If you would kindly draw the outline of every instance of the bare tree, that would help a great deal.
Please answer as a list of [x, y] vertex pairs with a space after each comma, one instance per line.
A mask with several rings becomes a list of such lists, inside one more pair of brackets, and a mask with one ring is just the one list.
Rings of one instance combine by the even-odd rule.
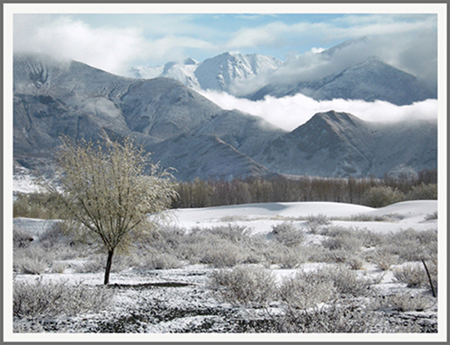
[[122, 249], [127, 247], [135, 237], [131, 233], [141, 233], [150, 229], [152, 224], [149, 220], [149, 214], [157, 215], [170, 207], [173, 198], [177, 196], [171, 174], [149, 161], [149, 154], [145, 155], [142, 149], [137, 149], [130, 138], [124, 139], [122, 143], [110, 140], [105, 136], [105, 141], [95, 143], [83, 141], [76, 143], [67, 138], [62, 138], [63, 146], [57, 156], [59, 185], [57, 192], [60, 206], [64, 209], [68, 217], [82, 224], [82, 228], [108, 253], [104, 279], [104, 285], [108, 284], [113, 255], [117, 248]]

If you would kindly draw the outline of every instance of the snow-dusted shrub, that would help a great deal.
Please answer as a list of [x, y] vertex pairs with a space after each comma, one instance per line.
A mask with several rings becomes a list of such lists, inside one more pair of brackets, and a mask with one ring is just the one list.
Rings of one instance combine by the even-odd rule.
[[141, 260], [138, 264], [137, 267], [144, 270], [163, 269], [168, 269], [179, 268], [184, 265], [174, 256], [170, 254], [162, 253], [148, 253], [147, 255], [141, 256]]
[[425, 221], [436, 220], [438, 219], [438, 212], [436, 211], [430, 214], [428, 214], [424, 217]]
[[325, 303], [336, 297], [337, 291], [332, 280], [325, 275], [319, 274], [316, 272], [306, 272], [300, 271], [293, 276], [284, 278], [279, 288], [279, 297], [289, 308], [306, 309], [314, 307], [319, 303]]
[[403, 312], [410, 311], [422, 311], [431, 306], [434, 302], [429, 298], [425, 296], [418, 294], [413, 295], [407, 292], [401, 292], [394, 295], [388, 296], [385, 303], [388, 306], [392, 308]]
[[54, 261], [53, 253], [45, 250], [41, 247], [37, 246], [30, 246], [26, 248], [16, 248], [13, 252], [13, 268], [14, 272], [18, 273], [27, 274], [34, 274], [38, 275], [44, 273], [49, 267], [49, 265]]
[[429, 281], [425, 269], [422, 264], [407, 264], [395, 269], [393, 273], [395, 278], [399, 282], [407, 284], [407, 287], [420, 287], [429, 286]]
[[230, 303], [237, 306], [264, 306], [276, 299], [276, 290], [275, 279], [270, 271], [258, 266], [238, 266], [229, 271], [225, 269], [214, 271], [211, 276], [212, 285], [217, 289], [218, 295], [222, 301]]
[[379, 269], [385, 271], [390, 269], [392, 265], [396, 264], [398, 260], [398, 257], [388, 252], [383, 251], [379, 251], [372, 257], [372, 261], [376, 264]]
[[34, 239], [33, 238], [32, 234], [30, 233], [26, 230], [22, 228], [17, 226], [13, 226], [13, 246], [15, 249], [18, 248], [25, 248], [29, 246]]
[[272, 226], [272, 234], [274, 239], [285, 246], [292, 247], [300, 245], [304, 240], [304, 233], [293, 225], [292, 222], [283, 222], [283, 223]]
[[265, 259], [265, 263], [268, 265], [279, 265], [280, 268], [285, 269], [289, 269], [296, 268], [307, 261], [310, 255], [310, 250], [306, 247], [300, 246], [294, 247], [290, 247], [284, 246], [278, 243], [269, 243], [266, 247], [263, 252]]
[[325, 279], [332, 281], [337, 292], [342, 295], [361, 296], [367, 295], [370, 291], [371, 282], [363, 278], [359, 277], [357, 273], [345, 267], [339, 266], [337, 267], [332, 267], [324, 268], [318, 271], [317, 270], [317, 274]]
[[306, 218], [306, 220], [310, 223], [316, 223], [320, 225], [328, 225], [332, 222], [331, 221], [325, 214], [316, 214], [314, 215], [308, 215]]
[[393, 328], [389, 323], [381, 324], [380, 315], [374, 311], [352, 302], [343, 303], [337, 301], [320, 308], [312, 308], [308, 310], [304, 310], [288, 309], [286, 315], [278, 320], [277, 326], [275, 331], [282, 333], [371, 333], [383, 331], [391, 333]]
[[342, 250], [346, 251], [350, 253], [354, 253], [358, 251], [362, 247], [363, 243], [362, 239], [356, 236], [351, 235], [353, 234], [341, 233], [343, 234], [337, 234], [333, 237], [328, 238], [322, 241], [322, 245], [326, 248], [330, 250]]
[[313, 234], [317, 234], [322, 228], [324, 226], [331, 224], [330, 220], [326, 215], [322, 214], [318, 214], [316, 215], [307, 215], [306, 219], [308, 223], [308, 231]]
[[226, 240], [221, 239], [217, 238], [213, 243], [208, 243], [209, 245], [202, 250], [203, 255], [201, 256], [200, 263], [209, 264], [216, 268], [233, 267], [237, 265], [241, 264], [245, 262], [248, 256], [243, 246], [240, 246]]
[[422, 184], [415, 186], [414, 185], [408, 193], [407, 193], [405, 198], [408, 200], [436, 200], [437, 198], [437, 184], [426, 184], [422, 183]]
[[209, 229], [203, 230], [208, 232], [211, 235], [233, 242], [240, 242], [244, 240], [249, 237], [249, 230], [244, 226], [233, 225], [229, 224], [228, 226], [220, 226]]
[[437, 231], [433, 230], [417, 231], [413, 229], [406, 229], [391, 234], [387, 237], [386, 242], [382, 249], [391, 253], [399, 256], [399, 261], [404, 262], [426, 260], [434, 260], [437, 256]]
[[13, 286], [13, 316], [19, 318], [37, 318], [52, 317], [60, 315], [73, 316], [86, 312], [95, 312], [103, 309], [107, 307], [111, 300], [112, 292], [104, 287], [90, 287], [80, 284], [75, 286], [71, 286], [66, 282], [49, 282], [45, 283], [38, 279], [34, 283], [14, 281]]
[[366, 191], [363, 196], [363, 204], [368, 206], [377, 208], [382, 207], [399, 202], [404, 200], [404, 196], [402, 192], [396, 189], [394, 189], [388, 186], [375, 186]]
[[104, 270], [106, 263], [105, 259], [100, 255], [93, 255], [85, 262], [81, 265], [76, 267], [76, 272], [79, 273], [98, 273]]
[[51, 264], [50, 268], [50, 272], [52, 273], [56, 273], [60, 274], [65, 272], [64, 271], [70, 266], [66, 263], [62, 262], [55, 262]]
[[346, 264], [353, 270], [361, 270], [364, 266], [364, 261], [358, 256], [355, 255], [350, 257], [346, 260]]

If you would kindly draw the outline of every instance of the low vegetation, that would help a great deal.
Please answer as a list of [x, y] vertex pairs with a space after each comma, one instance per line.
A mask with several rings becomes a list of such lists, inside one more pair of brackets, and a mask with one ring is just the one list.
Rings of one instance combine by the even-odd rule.
[[[277, 220], [269, 234], [254, 236], [248, 228], [231, 223], [208, 228], [194, 228], [189, 230], [171, 225], [160, 225], [146, 235], [130, 239], [129, 252], [116, 255], [111, 271], [137, 274], [151, 270], [181, 268], [187, 265], [204, 264], [210, 272], [210, 287], [219, 301], [262, 318], [256, 326], [240, 325], [239, 331], [290, 332], [421, 332], [430, 329], [402, 319], [400, 314], [391, 315], [388, 323], [384, 317], [386, 310], [393, 310], [397, 313], [425, 310], [437, 302], [431, 295], [437, 293], [437, 231], [408, 229], [382, 234], [359, 228], [336, 226], [327, 217], [318, 215], [298, 222]], [[14, 329], [18, 332], [42, 332], [45, 318], [93, 313], [108, 309], [116, 290], [80, 284], [58, 283], [40, 279], [46, 273], [100, 273], [105, 269], [106, 259], [89, 239], [68, 236], [78, 232], [67, 229], [67, 223], [56, 222], [38, 237], [16, 226], [13, 231], [14, 247], [14, 275], [35, 275], [37, 281], [14, 279]], [[391, 271], [397, 283], [403, 284], [405, 290], [400, 294], [381, 294], [376, 288], [387, 271]], [[318, 223], [314, 243], [307, 243], [311, 223]], [[294, 273], [276, 278], [273, 272], [282, 269], [296, 269]], [[368, 269], [379, 269], [379, 279], [363, 274]], [[430, 276], [425, 272], [424, 261]], [[312, 264], [314, 268], [304, 269]]]

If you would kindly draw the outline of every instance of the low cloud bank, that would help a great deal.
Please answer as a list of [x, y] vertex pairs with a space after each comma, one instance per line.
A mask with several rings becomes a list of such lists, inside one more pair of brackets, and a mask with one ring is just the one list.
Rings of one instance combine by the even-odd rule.
[[430, 99], [404, 106], [399, 106], [383, 101], [367, 102], [359, 100], [350, 100], [336, 99], [329, 101], [318, 101], [301, 94], [279, 98], [267, 96], [263, 100], [257, 101], [253, 101], [246, 99], [238, 98], [224, 92], [206, 91], [201, 90], [201, 94], [221, 107], [228, 110], [236, 109], [246, 113], [262, 117], [270, 123], [287, 131], [291, 131], [308, 121], [311, 117], [317, 113], [332, 110], [349, 113], [356, 116], [365, 121], [391, 123], [402, 121], [429, 120], [436, 120], [438, 112], [438, 101], [434, 99]]

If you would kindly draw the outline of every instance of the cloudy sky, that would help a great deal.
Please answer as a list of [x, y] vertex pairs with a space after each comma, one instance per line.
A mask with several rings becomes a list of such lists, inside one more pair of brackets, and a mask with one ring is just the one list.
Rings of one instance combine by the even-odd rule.
[[250, 13], [160, 14], [14, 14], [14, 51], [19, 52], [28, 51], [45, 53], [77, 60], [116, 74], [126, 75], [132, 66], [153, 66], [190, 57], [200, 61], [227, 51], [237, 51], [243, 53], [255, 53], [274, 56], [282, 60], [295, 61], [298, 65], [305, 62], [298, 58], [309, 59], [312, 53], [332, 47], [347, 40], [370, 36], [370, 46], [366, 45], [365, 53], [379, 56], [398, 67], [416, 74], [430, 74], [429, 66], [435, 64], [437, 44], [437, 16], [433, 14], [324, 14], [281, 13], [255, 14]]
[[[95, 9], [99, 13], [62, 13], [54, 10], [50, 13], [25, 11], [13, 15], [13, 40], [14, 52], [35, 52], [49, 54], [55, 57], [70, 58], [118, 75], [131, 76], [130, 67], [141, 66], [155, 66], [191, 57], [199, 61], [228, 51], [269, 55], [287, 62], [274, 76], [284, 81], [290, 78], [305, 80], [322, 77], [342, 70], [371, 56], [377, 56], [383, 61], [436, 85], [438, 48], [438, 16], [434, 13], [425, 13], [423, 6], [416, 11], [410, 7], [403, 13], [397, 9], [386, 14], [387, 5], [383, 4], [367, 13], [341, 13], [319, 13], [326, 10], [323, 5], [317, 6], [317, 12], [302, 13], [301, 7], [290, 11], [253, 11], [251, 5], [241, 12], [231, 5], [231, 11], [208, 13], [181, 10], [175, 13], [172, 6], [169, 11], [158, 13], [149, 13], [148, 6], [137, 14], [116, 11], [110, 14]], [[284, 109], [284, 113], [310, 103], [310, 113], [336, 106], [336, 104], [312, 103], [302, 96], [279, 101], [270, 99], [265, 103], [245, 103], [224, 94], [204, 94], [224, 108], [235, 108], [270, 118]], [[404, 112], [397, 112], [400, 108], [378, 103], [382, 112], [398, 113], [397, 117], [401, 118], [412, 111], [416, 113], [424, 112], [424, 108], [436, 115], [436, 106], [423, 105], [417, 109], [403, 108]], [[341, 103], [339, 105], [342, 111], [357, 112], [356, 116], [371, 118], [367, 114], [367, 108], [376, 109], [371, 105]], [[331, 60], [317, 53], [335, 46], [353, 39], [353, 44], [343, 46]], [[284, 128], [292, 128], [307, 120], [308, 114], [300, 123], [298, 120], [283, 124]], [[269, 109], [281, 109], [265, 115]]]

